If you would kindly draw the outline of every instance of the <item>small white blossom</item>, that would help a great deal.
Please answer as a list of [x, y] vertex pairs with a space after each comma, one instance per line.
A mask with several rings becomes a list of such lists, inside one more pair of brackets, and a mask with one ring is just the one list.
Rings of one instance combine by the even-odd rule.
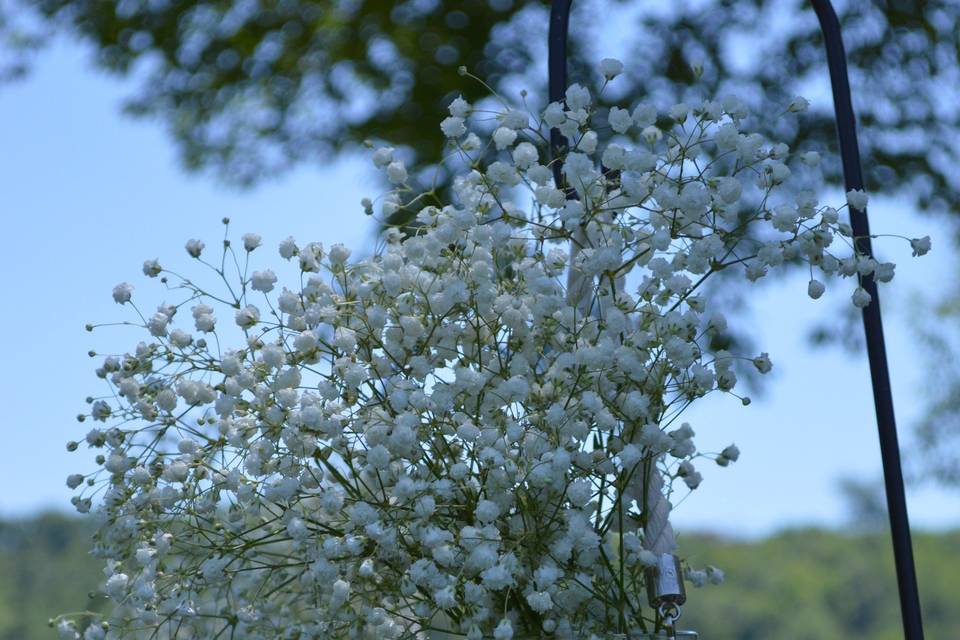
[[237, 311], [235, 315], [236, 324], [242, 328], [246, 329], [255, 325], [260, 319], [259, 309], [252, 305], [249, 305]]
[[493, 138], [497, 150], [502, 150], [512, 145], [517, 138], [517, 132], [514, 130], [507, 127], [499, 127], [494, 131]]
[[810, 298], [814, 299], [818, 299], [822, 296], [825, 291], [825, 285], [821, 282], [815, 279], [811, 279], [808, 284], [808, 288], [807, 291]]
[[199, 258], [203, 249], [204, 249], [205, 245], [201, 240], [192, 239], [187, 242], [185, 247], [187, 252], [191, 257], [195, 258]]
[[530, 167], [538, 161], [539, 157], [538, 151], [534, 145], [528, 142], [521, 142], [513, 149], [512, 156], [515, 164], [522, 169], [526, 169]]
[[626, 133], [634, 123], [629, 111], [618, 107], [612, 107], [609, 112], [608, 119], [611, 128], [618, 133]]
[[866, 210], [868, 199], [867, 194], [862, 190], [852, 190], [846, 193], [846, 197], [848, 204], [854, 209], [861, 211]]
[[648, 145], [652, 145], [659, 141], [663, 135], [661, 130], [655, 126], [650, 125], [642, 130], [641, 135]]
[[806, 111], [809, 106], [809, 101], [805, 98], [800, 96], [796, 96], [788, 106], [788, 111], [797, 113]]
[[853, 305], [859, 308], [863, 308], [869, 305], [872, 299], [871, 295], [861, 287], [857, 287], [852, 296]]
[[407, 182], [408, 178], [406, 167], [402, 161], [392, 161], [387, 167], [387, 176], [390, 181], [395, 184], [403, 184]]
[[242, 236], [242, 240], [245, 251], [252, 252], [262, 244], [262, 239], [260, 235], [255, 233], [247, 233]]
[[465, 118], [469, 114], [471, 107], [469, 103], [460, 96], [459, 96], [450, 103], [448, 109], [452, 117]]
[[335, 244], [330, 248], [329, 257], [331, 264], [336, 265], [342, 265], [346, 263], [350, 256], [351, 252], [349, 248], [342, 244]]
[[922, 256], [929, 252], [931, 248], [931, 240], [929, 236], [925, 236], [921, 238], [910, 239], [910, 243], [912, 250], [914, 256]]
[[444, 135], [449, 138], [458, 138], [468, 132], [462, 117], [451, 116], [441, 121], [441, 130]]
[[600, 63], [599, 68], [601, 75], [607, 80], [612, 80], [623, 72], [624, 68], [623, 63], [619, 60], [611, 58], [604, 58]]
[[299, 252], [294, 237], [288, 237], [279, 244], [279, 253], [282, 258], [289, 260], [293, 258]]
[[125, 282], [115, 286], [113, 290], [113, 298], [116, 303], [121, 304], [129, 302], [132, 296], [133, 286]]
[[254, 290], [266, 293], [272, 291], [277, 281], [277, 277], [270, 269], [262, 271], [254, 271], [251, 278], [251, 286]]
[[149, 259], [151, 260], [146, 260], [143, 264], [142, 270], [145, 275], [152, 278], [158, 276], [162, 272], [162, 268], [158, 260], [159, 259]]

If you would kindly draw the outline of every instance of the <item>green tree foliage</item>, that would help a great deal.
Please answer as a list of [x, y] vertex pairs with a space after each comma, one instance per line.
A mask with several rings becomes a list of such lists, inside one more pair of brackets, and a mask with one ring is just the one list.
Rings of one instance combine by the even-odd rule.
[[[128, 104], [131, 111], [166, 121], [189, 166], [213, 168], [230, 181], [249, 183], [301, 160], [322, 161], [335, 152], [372, 136], [409, 149], [421, 162], [438, 157], [443, 142], [436, 126], [456, 88], [472, 100], [486, 91], [456, 76], [460, 64], [498, 88], [544, 88], [547, 2], [525, 0], [238, 0], [36, 0], [29, 3], [48, 21], [69, 28], [95, 47], [100, 64], [122, 74], [141, 69], [146, 79]], [[716, 93], [735, 91], [745, 96], [760, 113], [779, 113], [795, 93], [808, 92], [826, 73], [818, 26], [810, 5], [799, 0], [729, 2], [725, 0], [673, 4], [585, 0], [574, 3], [572, 79], [584, 80], [587, 62], [609, 54], [611, 33], [623, 34], [629, 43], [628, 74], [617, 82], [616, 100], [646, 97], [682, 98], [692, 78], [691, 62], [703, 61], [705, 90]], [[960, 126], [960, 104], [948, 94], [958, 78], [960, 4], [949, 0], [852, 0], [839, 4], [851, 63], [869, 191], [911, 190], [923, 207], [958, 207], [960, 199], [956, 140]], [[786, 120], [767, 132], [794, 148], [835, 147], [832, 113], [822, 111], [800, 123]], [[827, 164], [831, 181], [839, 182], [839, 162]]]
[[0, 640], [28, 640], [56, 637], [56, 632], [48, 626], [48, 621], [64, 612], [98, 610], [103, 604], [103, 597], [96, 594], [102, 580], [102, 561], [89, 555], [93, 531], [92, 523], [57, 514], [44, 514], [31, 519], [0, 521], [0, 636]]
[[[887, 532], [847, 535], [813, 529], [788, 531], [757, 542], [732, 541], [706, 536], [686, 537], [683, 547], [689, 551], [691, 563], [712, 563], [726, 570], [726, 584], [690, 591], [683, 618], [684, 626], [698, 630], [705, 640], [834, 640], [853, 638], [860, 640], [895, 640], [902, 637], [893, 560]], [[942, 534], [916, 533], [914, 541], [925, 626], [929, 638], [953, 638], [960, 627], [960, 610], [953, 605], [960, 566], [960, 532]]]

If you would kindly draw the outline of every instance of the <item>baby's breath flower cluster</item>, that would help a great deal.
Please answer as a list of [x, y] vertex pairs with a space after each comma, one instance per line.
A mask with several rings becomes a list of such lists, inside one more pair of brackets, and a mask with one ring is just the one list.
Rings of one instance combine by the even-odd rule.
[[[734, 394], [738, 358], [770, 372], [771, 358], [707, 350], [712, 337], [727, 328], [723, 315], [710, 309], [702, 284], [723, 269], [754, 281], [787, 262], [803, 262], [814, 273], [808, 293], [818, 299], [829, 275], [892, 277], [893, 267], [855, 253], [849, 227], [808, 193], [784, 200], [780, 188], [799, 165], [816, 164], [816, 154], [800, 154], [741, 130], [748, 113], [736, 97], [659, 109], [647, 104], [596, 111], [587, 90], [575, 85], [538, 115], [510, 107], [481, 110], [457, 98], [441, 128], [450, 140], [449, 167], [458, 172], [451, 203], [410, 191], [406, 167], [393, 149], [378, 148], [372, 159], [396, 188], [366, 211], [418, 210], [414, 232], [389, 231], [373, 256], [357, 261], [344, 246], [284, 241], [278, 249], [289, 273], [246, 269], [262, 242], [255, 234], [244, 235], [242, 256], [226, 241], [220, 260], [206, 263], [204, 242], [191, 239], [185, 250], [220, 278], [213, 288], [166, 271], [156, 259], [143, 264], [144, 275], [162, 278], [183, 300], [144, 313], [128, 283], [114, 288], [115, 302], [133, 308], [148, 337], [127, 354], [105, 357], [96, 372], [111, 388], [80, 417], [93, 423], [85, 443], [99, 451], [97, 472], [67, 478], [79, 511], [94, 509], [102, 520], [95, 551], [106, 560], [105, 590], [114, 604], [106, 619], [86, 628], [82, 637], [277, 638], [414, 638], [443, 632], [465, 638], [590, 638], [655, 630], [658, 616], [645, 602], [644, 569], [675, 544], [665, 518], [671, 494], [699, 487], [703, 460], [725, 467], [740, 456], [735, 444], [715, 453], [697, 451], [692, 426], [678, 420], [687, 405], [713, 391]], [[551, 160], [547, 139], [551, 128], [559, 129], [568, 144], [559, 160]], [[686, 568], [694, 584], [722, 581], [722, 570]], [[63, 638], [80, 638], [80, 627], [64, 618], [58, 628]], [[604, 60], [601, 73], [609, 80], [623, 70], [618, 61]], [[911, 244], [918, 255], [930, 247], [924, 238]], [[851, 193], [850, 204], [864, 207], [865, 195]], [[854, 304], [870, 303], [858, 287]]]

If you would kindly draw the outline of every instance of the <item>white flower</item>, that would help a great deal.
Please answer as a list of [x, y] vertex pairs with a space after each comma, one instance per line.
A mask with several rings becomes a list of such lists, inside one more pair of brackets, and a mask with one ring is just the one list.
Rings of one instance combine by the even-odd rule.
[[156, 337], [161, 337], [167, 335], [167, 328], [170, 318], [169, 316], [161, 312], [156, 312], [147, 322], [147, 327], [151, 334]]
[[695, 470], [693, 464], [686, 460], [679, 464], [678, 474], [690, 490], [696, 490], [702, 482], [703, 478], [701, 473]]
[[333, 583], [330, 597], [332, 609], [338, 609], [346, 603], [350, 593], [350, 583], [339, 579]]
[[555, 102], [550, 104], [549, 104], [544, 113], [544, 120], [549, 127], [558, 127], [566, 121], [566, 116], [562, 105]]
[[330, 263], [334, 265], [342, 265], [346, 263], [352, 253], [349, 248], [342, 244], [335, 244], [330, 248], [329, 255]]
[[372, 154], [372, 161], [377, 168], [386, 168], [393, 160], [394, 149], [391, 147], [380, 147]]
[[526, 599], [531, 608], [538, 613], [544, 613], [553, 607], [553, 602], [549, 592], [541, 591], [534, 591], [527, 594]]
[[739, 200], [742, 193], [742, 186], [738, 179], [734, 177], [723, 177], [718, 184], [718, 193], [723, 201], [728, 204], [736, 203]]
[[262, 239], [260, 235], [255, 233], [247, 233], [242, 236], [242, 241], [247, 252], [251, 252], [257, 248], [262, 244]]
[[279, 253], [282, 258], [289, 260], [299, 252], [298, 248], [294, 238], [291, 236], [281, 242], [279, 246]]
[[62, 640], [76, 640], [80, 637], [72, 621], [64, 619], [57, 624], [57, 631], [58, 637]]
[[575, 112], [587, 108], [591, 102], [590, 92], [585, 88], [578, 84], [572, 84], [567, 89], [565, 93], [566, 104], [568, 109]]
[[642, 130], [641, 135], [647, 144], [652, 145], [659, 141], [663, 135], [661, 130], [655, 126], [650, 125]]
[[716, 461], [718, 465], [726, 467], [731, 462], [735, 462], [739, 459], [740, 451], [736, 445], [732, 444], [722, 450]]
[[602, 165], [610, 169], [618, 170], [624, 167], [626, 159], [626, 153], [624, 148], [619, 145], [611, 144], [604, 151], [602, 158]]
[[754, 365], [760, 373], [764, 374], [769, 373], [772, 369], [772, 363], [767, 352], [763, 352], [760, 356], [754, 358], [752, 361]]
[[463, 117], [451, 116], [441, 121], [441, 130], [444, 135], [449, 138], [458, 138], [467, 132], [467, 129], [464, 123]]
[[516, 130], [520, 130], [529, 127], [529, 116], [526, 112], [516, 109], [509, 109], [502, 117], [503, 126]]
[[260, 318], [259, 309], [252, 305], [248, 305], [235, 313], [235, 318], [236, 324], [242, 328], [246, 329], [256, 325]]
[[848, 204], [854, 209], [861, 211], [865, 211], [867, 206], [868, 198], [867, 194], [862, 190], [852, 190], [846, 193], [846, 197]]
[[644, 128], [654, 124], [657, 118], [657, 110], [655, 106], [647, 103], [640, 103], [634, 110], [631, 116], [636, 126]]
[[133, 286], [125, 282], [123, 282], [115, 286], [112, 293], [114, 301], [119, 304], [123, 304], [129, 302], [132, 296]]
[[622, 73], [624, 68], [623, 63], [617, 59], [609, 58], [604, 58], [600, 63], [599, 68], [601, 75], [607, 80], [611, 80]]
[[598, 142], [598, 137], [596, 132], [591, 130], [584, 133], [577, 145], [577, 149], [591, 155], [595, 152]]
[[810, 298], [814, 299], [818, 299], [822, 296], [825, 291], [825, 285], [821, 282], [815, 279], [811, 279], [808, 284], [808, 289], [807, 291]]
[[254, 271], [251, 278], [251, 286], [254, 290], [266, 293], [272, 291], [277, 280], [277, 276], [270, 269], [262, 271]]
[[677, 103], [669, 109], [668, 113], [672, 119], [674, 119], [677, 123], [682, 124], [686, 119], [689, 112], [689, 107], [684, 103]]
[[201, 240], [191, 239], [186, 243], [185, 248], [187, 252], [191, 257], [195, 258], [199, 258], [203, 249], [204, 249], [205, 245]]
[[618, 133], [626, 133], [634, 123], [628, 110], [617, 107], [612, 107], [609, 112], [608, 119], [611, 128]]
[[874, 276], [877, 282], [889, 282], [894, 278], [896, 264], [892, 263], [878, 263], [874, 270]]
[[929, 252], [931, 248], [931, 240], [929, 236], [925, 236], [921, 238], [915, 238], [910, 240], [913, 256], [922, 256]]
[[820, 154], [815, 151], [811, 151], [801, 154], [800, 157], [801, 161], [805, 164], [809, 166], [815, 166], [819, 165], [820, 161]]
[[387, 176], [390, 181], [395, 184], [404, 184], [408, 179], [407, 169], [402, 161], [392, 161], [387, 167]]
[[461, 96], [457, 96], [449, 105], [448, 109], [451, 116], [463, 119], [469, 114], [471, 107], [469, 103]]
[[162, 267], [157, 259], [153, 259], [144, 261], [142, 269], [143, 273], [149, 277], [155, 277], [162, 272]]
[[853, 305], [859, 308], [863, 308], [870, 304], [872, 297], [868, 292], [861, 287], [857, 287], [852, 296]]
[[718, 585], [723, 583], [725, 579], [725, 573], [720, 569], [716, 567], [712, 566], [708, 566], [706, 570], [708, 580], [711, 584]]
[[180, 348], [184, 348], [190, 345], [193, 341], [193, 337], [187, 332], [179, 328], [173, 330], [169, 335], [170, 340], [173, 345]]
[[126, 593], [129, 580], [128, 576], [123, 573], [115, 573], [109, 577], [105, 585], [105, 590], [109, 596], [117, 600], [122, 600]]
[[513, 149], [512, 156], [515, 164], [522, 169], [527, 169], [538, 161], [539, 157], [538, 151], [534, 145], [528, 142], [521, 142]]
[[809, 106], [809, 101], [805, 98], [800, 96], [796, 96], [788, 106], [788, 111], [793, 112], [801, 112], [806, 111]]
[[495, 520], [500, 513], [500, 508], [495, 502], [484, 499], [477, 502], [476, 515], [478, 521], [485, 524], [489, 523]]
[[568, 488], [567, 493], [568, 498], [573, 505], [577, 507], [582, 507], [588, 504], [592, 498], [593, 490], [589, 482], [584, 480], [573, 482]]
[[509, 619], [502, 618], [495, 629], [493, 634], [494, 640], [512, 640], [514, 633], [512, 625]]
[[81, 485], [85, 481], [85, 476], [81, 474], [72, 474], [67, 477], [66, 483], [69, 489], [75, 489]]
[[453, 587], [449, 585], [433, 593], [433, 600], [440, 609], [449, 609], [454, 608], [457, 604], [456, 595]]
[[513, 144], [517, 137], [517, 132], [511, 128], [505, 127], [499, 127], [494, 131], [493, 138], [497, 150], [502, 150]]
[[658, 566], [659, 562], [658, 555], [646, 549], [642, 549], [639, 553], [639, 560], [641, 564], [647, 567], [654, 567]]

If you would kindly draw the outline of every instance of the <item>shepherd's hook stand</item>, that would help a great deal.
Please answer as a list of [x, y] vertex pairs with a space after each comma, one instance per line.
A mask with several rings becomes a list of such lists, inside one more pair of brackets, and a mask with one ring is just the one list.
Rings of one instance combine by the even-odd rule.
[[[861, 286], [871, 297], [871, 301], [863, 310], [863, 320], [878, 428], [903, 627], [905, 640], [923, 640], [922, 620], [895, 419], [878, 292], [873, 274], [858, 277]], [[839, 20], [830, 0], [811, 0], [823, 34], [832, 88], [845, 185], [847, 191], [863, 189], [863, 178], [844, 47]], [[571, 0], [552, 0], [549, 30], [549, 102], [562, 102], [567, 85], [567, 40]], [[862, 255], [873, 257], [867, 211], [849, 207], [856, 250]], [[558, 155], [566, 145], [561, 133], [555, 129], [550, 132], [554, 155]], [[559, 186], [562, 178], [560, 163], [554, 163], [554, 175]]]

